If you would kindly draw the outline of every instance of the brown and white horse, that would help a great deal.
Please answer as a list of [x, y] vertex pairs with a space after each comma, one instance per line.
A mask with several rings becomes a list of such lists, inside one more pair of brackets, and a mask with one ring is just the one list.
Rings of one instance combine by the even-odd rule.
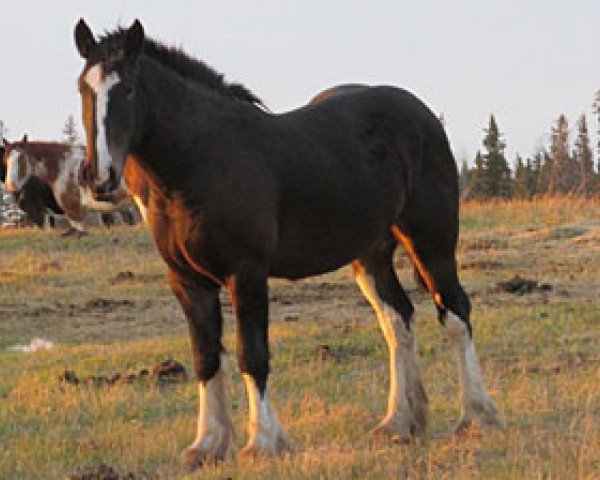
[[[105, 202], [94, 200], [90, 194], [89, 189], [81, 186], [79, 181], [80, 171], [86, 150], [82, 147], [53, 142], [29, 142], [26, 136], [20, 142], [10, 143], [5, 140], [4, 164], [6, 171], [6, 188], [13, 193], [20, 193], [30, 179], [34, 178], [50, 187], [57, 203], [64, 212], [71, 226], [78, 232], [83, 232], [86, 217], [91, 212], [98, 212], [105, 213], [128, 209], [131, 202], [131, 196], [130, 192], [123, 182], [114, 194], [112, 202]], [[142, 190], [143, 179], [136, 177], [138, 170], [131, 164], [128, 168], [129, 175], [138, 190]], [[144, 216], [144, 206], [142, 201], [137, 200], [142, 216]]]

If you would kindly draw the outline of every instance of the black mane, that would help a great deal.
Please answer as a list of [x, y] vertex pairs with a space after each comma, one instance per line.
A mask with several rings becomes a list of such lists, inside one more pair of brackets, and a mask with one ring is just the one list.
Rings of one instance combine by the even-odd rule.
[[[264, 103], [246, 87], [238, 83], [229, 83], [225, 81], [224, 76], [200, 60], [194, 58], [179, 48], [167, 46], [153, 39], [145, 38], [143, 54], [172, 70], [182, 77], [193, 82], [202, 84], [210, 89], [220, 93], [258, 106], [265, 107]], [[109, 59], [109, 63], [113, 59], [117, 61], [122, 58], [123, 53], [126, 30], [119, 28], [113, 32], [107, 32], [100, 38], [96, 55], [89, 60], [96, 61]]]

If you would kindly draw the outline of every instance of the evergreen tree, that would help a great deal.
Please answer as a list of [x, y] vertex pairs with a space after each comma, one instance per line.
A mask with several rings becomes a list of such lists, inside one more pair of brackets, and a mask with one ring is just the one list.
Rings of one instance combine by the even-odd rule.
[[580, 181], [577, 189], [578, 193], [587, 197], [593, 194], [595, 189], [594, 167], [587, 126], [586, 117], [582, 114], [578, 121], [577, 128], [578, 134], [575, 143], [575, 149], [573, 153], [574, 160], [579, 170], [579, 177]]
[[562, 113], [552, 128], [550, 153], [552, 157], [552, 167], [548, 194], [575, 192], [579, 185], [580, 179], [579, 170], [573, 158], [570, 154], [569, 145], [569, 131], [567, 119]]
[[488, 180], [483, 157], [479, 150], [476, 155], [474, 168], [470, 171], [470, 194], [468, 198], [479, 199], [486, 199], [490, 198], [490, 194]]
[[597, 173], [600, 174], [600, 89], [597, 89], [595, 96], [595, 100], [593, 104], [593, 111], [597, 117]]
[[8, 129], [5, 124], [4, 121], [0, 120], [0, 140], [8, 135]]
[[537, 182], [536, 193], [545, 195], [555, 193], [556, 192], [552, 183], [553, 161], [552, 157], [544, 148], [534, 155], [534, 171], [537, 164]]
[[504, 150], [506, 146], [505, 142], [501, 139], [502, 135], [498, 128], [494, 115], [490, 115], [490, 119], [488, 128], [484, 130], [486, 134], [483, 140], [483, 146], [486, 148], [487, 152], [483, 157], [488, 182], [489, 196], [508, 198], [511, 196], [512, 182], [510, 169], [504, 154]]
[[65, 124], [62, 131], [66, 143], [70, 145], [75, 145], [79, 143], [79, 137], [76, 124], [73, 115], [69, 115]]
[[530, 172], [527, 166], [525, 165], [521, 156], [517, 154], [517, 158], [515, 164], [515, 173], [513, 191], [513, 197], [519, 199], [528, 199], [531, 197], [530, 186]]
[[525, 166], [527, 173], [527, 186], [529, 193], [531, 199], [534, 196], [538, 193], [537, 188], [538, 169], [536, 169], [535, 158], [533, 162], [529, 157], [526, 160]]
[[471, 171], [465, 158], [461, 164], [461, 168], [459, 174], [459, 186], [460, 198], [464, 200], [470, 198], [471, 192]]

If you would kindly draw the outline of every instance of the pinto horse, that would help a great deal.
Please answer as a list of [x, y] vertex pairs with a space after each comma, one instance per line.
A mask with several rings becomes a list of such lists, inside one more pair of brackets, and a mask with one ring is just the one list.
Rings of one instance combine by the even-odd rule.
[[[29, 221], [41, 228], [45, 227], [45, 217], [47, 212], [60, 215], [65, 214], [57, 203], [52, 191], [48, 185], [44, 183], [36, 177], [32, 176], [15, 195], [16, 202], [19, 209], [25, 212]], [[5, 139], [0, 139], [0, 181], [4, 182], [6, 175], [6, 167], [4, 159], [5, 148]]]
[[[65, 214], [73, 229], [80, 233], [84, 231], [84, 220], [89, 211], [106, 213], [118, 210], [126, 211], [131, 198], [129, 190], [122, 184], [114, 193], [112, 202], [99, 202], [92, 199], [89, 189], [82, 187], [79, 182], [80, 170], [84, 156], [84, 148], [55, 142], [30, 142], [25, 135], [20, 142], [10, 143], [4, 139], [5, 149], [3, 162], [6, 172], [6, 188], [15, 194], [19, 200], [29, 205], [37, 200], [31, 197], [35, 193], [47, 195], [49, 190], [54, 200], [51, 206], [53, 211]], [[134, 173], [142, 172], [133, 166], [127, 166], [128, 177], [135, 178], [136, 185], [142, 182]], [[143, 210], [143, 202], [138, 203]]]
[[[470, 316], [470, 302], [458, 279], [455, 255], [458, 232], [458, 172], [443, 128], [434, 114], [411, 93], [394, 87], [354, 86], [288, 113], [276, 115], [259, 108], [243, 87], [233, 89], [212, 69], [178, 50], [170, 49], [146, 38], [139, 20], [128, 29], [118, 29], [97, 39], [82, 19], [75, 28], [75, 44], [86, 63], [79, 79], [87, 149], [83, 181], [91, 185], [97, 199], [106, 198], [118, 187], [127, 155], [133, 155], [149, 179], [148, 224], [160, 254], [168, 266], [171, 286], [187, 317], [199, 390], [199, 413], [196, 439], [186, 451], [185, 462], [192, 466], [224, 457], [232, 442], [233, 428], [226, 403], [221, 358], [222, 318], [218, 292], [224, 287], [230, 293], [237, 320], [237, 354], [249, 401], [248, 440], [242, 454], [278, 454], [290, 445], [272, 407], [267, 386], [269, 367], [267, 277], [298, 279], [327, 272], [351, 263], [358, 285], [376, 313], [390, 352], [390, 386], [387, 413], [374, 432], [407, 439], [425, 428], [428, 407], [416, 357], [414, 310], [393, 269], [393, 254], [399, 243], [407, 250], [436, 305], [440, 321], [457, 348], [463, 411], [456, 430], [462, 429], [478, 416], [486, 423], [496, 423], [496, 409], [485, 388], [474, 345]], [[191, 73], [204, 69], [205, 82], [193, 81]]]

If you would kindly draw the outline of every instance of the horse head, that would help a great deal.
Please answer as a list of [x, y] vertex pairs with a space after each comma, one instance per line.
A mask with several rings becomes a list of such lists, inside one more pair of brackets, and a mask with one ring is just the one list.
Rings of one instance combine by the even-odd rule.
[[29, 156], [26, 151], [28, 139], [26, 134], [20, 141], [12, 143], [4, 138], [2, 143], [3, 153], [2, 163], [5, 170], [5, 185], [8, 190], [16, 194], [21, 190], [34, 171]]
[[126, 158], [136, 134], [136, 125], [139, 120], [136, 106], [138, 65], [144, 42], [144, 29], [137, 19], [129, 29], [121, 29], [114, 34], [97, 40], [84, 20], [80, 19], [75, 28], [75, 42], [80, 55], [86, 62], [78, 82], [82, 103], [83, 124], [86, 136], [86, 153], [85, 164], [81, 176], [82, 183], [91, 187], [94, 194], [100, 196], [111, 193], [119, 187]]

